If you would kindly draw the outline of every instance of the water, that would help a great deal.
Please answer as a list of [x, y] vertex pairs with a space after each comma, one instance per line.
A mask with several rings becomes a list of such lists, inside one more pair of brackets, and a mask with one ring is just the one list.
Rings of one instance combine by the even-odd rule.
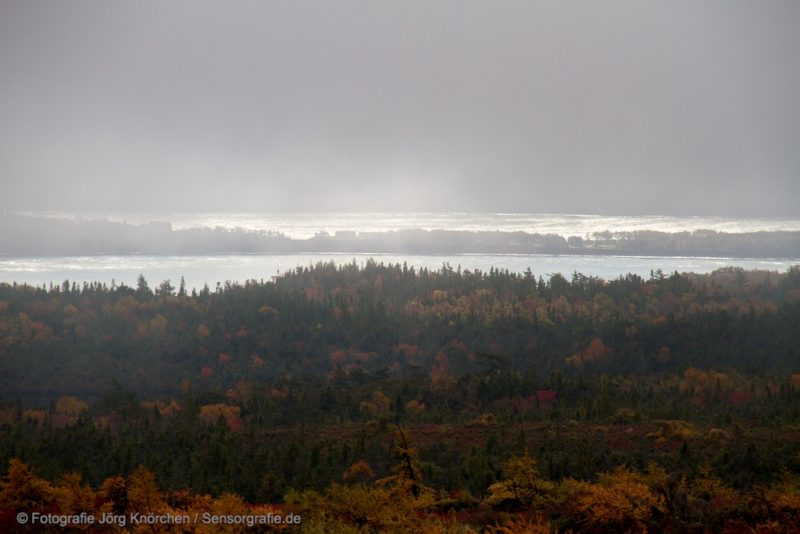
[[[295, 268], [330, 261], [340, 264], [354, 261], [362, 265], [371, 257], [382, 263], [407, 263], [409, 267], [439, 269], [445, 264], [466, 269], [488, 271], [493, 267], [521, 273], [529, 268], [539, 277], [561, 272], [565, 277], [576, 271], [610, 280], [631, 272], [647, 278], [653, 270], [706, 273], [722, 267], [732, 266], [784, 272], [789, 266], [800, 263], [800, 258], [790, 260], [665, 257], [520, 255], [467, 254], [463, 255], [325, 254], [266, 255], [164, 256], [144, 256], [140, 255], [36, 258], [0, 257], [0, 282], [40, 285], [60, 284], [64, 281], [135, 284], [140, 273], [154, 286], [167, 278], [175, 285], [184, 276], [188, 288], [201, 288], [205, 283], [212, 287], [225, 281], [268, 280], [278, 274]], [[308, 238], [321, 231], [385, 231], [407, 229], [421, 229], [513, 231], [586, 237], [600, 231], [621, 232], [640, 230], [679, 232], [706, 229], [732, 233], [787, 230], [800, 231], [800, 219], [648, 216], [608, 216], [573, 214], [459, 213], [222, 213], [88, 213], [32, 212], [33, 215], [62, 218], [104, 219], [139, 224], [155, 221], [170, 221], [174, 229], [201, 227], [217, 227], [279, 232], [296, 239]]]
[[0, 258], [0, 282], [38, 285], [61, 284], [65, 279], [80, 284], [84, 282], [124, 283], [134, 287], [139, 274], [143, 274], [153, 288], [168, 278], [175, 287], [183, 275], [188, 289], [201, 288], [206, 284], [213, 289], [215, 285], [226, 281], [269, 280], [280, 273], [302, 266], [331, 261], [341, 264], [354, 261], [362, 265], [372, 258], [385, 264], [406, 263], [409, 267], [439, 269], [446, 263], [455, 268], [460, 265], [463, 269], [489, 271], [491, 267], [522, 273], [529, 267], [536, 276], [548, 276], [555, 273], [561, 273], [568, 277], [575, 271], [609, 280], [628, 273], [634, 273], [646, 278], [655, 270], [704, 273], [729, 266], [782, 272], [800, 260], [789, 260], [663, 257], [521, 255], [454, 255], [450, 256], [349, 254], [295, 254], [289, 255], [149, 256], [111, 256], [20, 258]]
[[738, 218], [705, 216], [691, 217], [659, 216], [612, 216], [573, 214], [468, 213], [460, 212], [430, 213], [402, 213], [380, 212], [350, 213], [126, 213], [92, 212], [77, 213], [67, 212], [27, 212], [32, 215], [60, 218], [106, 219], [111, 221], [141, 224], [153, 221], [170, 221], [175, 230], [202, 227], [238, 228], [256, 231], [275, 231], [295, 239], [306, 239], [322, 231], [333, 234], [337, 231], [383, 231], [411, 229], [470, 231], [488, 231], [521, 232], [586, 237], [598, 232], [620, 232], [642, 230], [651, 230], [665, 232], [689, 232], [704, 229], [733, 233], [765, 231], [800, 231], [800, 218]]

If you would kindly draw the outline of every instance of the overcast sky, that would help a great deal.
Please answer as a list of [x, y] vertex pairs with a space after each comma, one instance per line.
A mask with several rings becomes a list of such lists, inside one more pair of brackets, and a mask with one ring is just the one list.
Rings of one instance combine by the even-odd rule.
[[614, 214], [800, 215], [800, 2], [794, 0], [761, 2], [732, 0], [549, 2], [396, 1], [63, 1], [0, 0], [0, 209], [199, 211], [436, 210], [605, 213]]

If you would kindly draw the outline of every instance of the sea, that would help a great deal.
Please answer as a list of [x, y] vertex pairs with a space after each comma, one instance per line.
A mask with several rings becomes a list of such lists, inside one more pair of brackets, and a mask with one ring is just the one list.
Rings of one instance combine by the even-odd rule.
[[[68, 282], [134, 285], [140, 273], [154, 286], [168, 279], [175, 285], [183, 278], [188, 289], [214, 288], [219, 284], [269, 280], [287, 271], [324, 262], [364, 264], [371, 259], [384, 264], [403, 264], [416, 268], [439, 269], [444, 266], [487, 272], [493, 268], [522, 273], [529, 269], [537, 276], [549, 277], [557, 272], [569, 277], [576, 272], [609, 280], [631, 273], [647, 278], [655, 271], [708, 273], [724, 267], [736, 267], [783, 272], [800, 262], [800, 258], [736, 258], [548, 255], [482, 254], [437, 255], [304, 253], [300, 254], [244, 254], [173, 256], [128, 255], [32, 257], [0, 256], [0, 282], [44, 286]], [[177, 213], [52, 212], [24, 212], [29, 215], [64, 219], [105, 220], [135, 224], [170, 222], [174, 230], [204, 227], [280, 233], [294, 239], [306, 239], [320, 233], [334, 234], [338, 231], [387, 231], [407, 229], [524, 232], [589, 238], [596, 234], [651, 230], [663, 232], [689, 232], [705, 229], [733, 233], [765, 231], [800, 231], [800, 218], [758, 218], [650, 216], [614, 216], [583, 214], [472, 213], [460, 212], [428, 213], [353, 212], [347, 213]]]

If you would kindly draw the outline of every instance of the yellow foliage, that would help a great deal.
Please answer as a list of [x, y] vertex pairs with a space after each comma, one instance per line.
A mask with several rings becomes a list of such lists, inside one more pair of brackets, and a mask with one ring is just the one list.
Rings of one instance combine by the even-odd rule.
[[493, 534], [551, 534], [554, 530], [545, 517], [532, 517], [527, 519], [523, 518], [518, 518], [508, 522], [500, 526], [489, 526], [487, 532]]
[[614, 530], [622, 532], [632, 530], [640, 531], [645, 530], [654, 510], [665, 512], [664, 498], [651, 490], [640, 475], [628, 471], [623, 468], [619, 468], [611, 473], [601, 475], [598, 484], [573, 480], [568, 480], [563, 483], [564, 488], [570, 496], [569, 503], [576, 518], [579, 522], [588, 526]]
[[231, 419], [238, 419], [241, 409], [237, 406], [233, 406], [220, 403], [205, 405], [201, 407], [199, 416], [205, 423], [212, 424], [218, 422], [221, 418], [229, 423]]
[[611, 353], [611, 349], [604, 345], [601, 339], [597, 338], [594, 338], [585, 349], [569, 357], [565, 358], [565, 363], [578, 367], [588, 363], [605, 361]]
[[380, 391], [375, 390], [372, 395], [372, 400], [377, 408], [379, 413], [384, 413], [389, 412], [389, 410], [391, 403], [390, 399], [384, 394]]
[[[18, 412], [17, 408], [10, 406], [4, 406], [0, 408], [0, 425], [11, 425], [16, 421]], [[25, 414], [22, 415], [25, 417]]]
[[127, 485], [127, 495], [129, 506], [132, 511], [145, 514], [150, 513], [155, 513], [165, 508], [165, 503], [156, 481], [154, 473], [143, 466], [139, 466], [132, 475], [128, 478]]
[[526, 453], [524, 455], [511, 458], [503, 464], [503, 472], [507, 478], [488, 487], [490, 494], [487, 501], [490, 505], [528, 508], [533, 505], [541, 504], [550, 498], [555, 488], [554, 484], [540, 478], [536, 467], [535, 460]]
[[55, 489], [54, 493], [61, 512], [69, 515], [76, 514], [83, 512], [90, 513], [94, 510], [95, 500], [95, 493], [90, 487], [81, 484], [81, 475], [77, 473], [70, 473], [63, 476], [59, 484]]
[[470, 422], [471, 425], [480, 426], [488, 426], [496, 423], [496, 416], [492, 413], [483, 413]]
[[127, 295], [118, 299], [112, 309], [112, 314], [124, 320], [128, 321], [139, 308], [139, 303], [135, 297], [131, 295]]
[[645, 435], [651, 439], [662, 439], [662, 441], [670, 439], [684, 441], [695, 437], [700, 434], [693, 425], [683, 420], [660, 420], [654, 422], [660, 427], [655, 432], [651, 432]]
[[54, 490], [48, 482], [37, 477], [32, 474], [26, 464], [15, 458], [10, 461], [6, 479], [0, 485], [0, 509], [10, 509], [22, 511], [40, 510], [46, 508], [54, 500]]
[[669, 492], [670, 480], [670, 476], [664, 468], [654, 463], [650, 463], [647, 468], [644, 474], [640, 476], [640, 480], [650, 488], [655, 493], [661, 495], [665, 495]]
[[405, 404], [405, 408], [409, 413], [416, 414], [420, 414], [426, 410], [426, 405], [418, 400], [414, 399]]
[[226, 393], [226, 397], [240, 403], [246, 403], [255, 396], [256, 392], [255, 385], [251, 382], [240, 380], [230, 389]]
[[210, 330], [203, 324], [201, 324], [197, 327], [195, 335], [198, 340], [202, 341], [209, 337], [210, 333]]
[[440, 290], [436, 289], [438, 290], [433, 290], [431, 294], [432, 298], [435, 302], [441, 302], [447, 299], [447, 295], [448, 297], [447, 291], [444, 290]]
[[[206, 510], [215, 516], [242, 516], [250, 513], [246, 504], [240, 496], [232, 493], [225, 493], [212, 501]], [[247, 525], [226, 525], [222, 524], [218, 525], [209, 524], [195, 530], [199, 534], [213, 534], [241, 533], [249, 531]]]
[[373, 479], [375, 476], [374, 472], [368, 463], [364, 460], [359, 460], [348, 467], [343, 474], [343, 479], [349, 481], [361, 480], [365, 481]]
[[128, 492], [126, 480], [120, 476], [115, 476], [106, 479], [101, 486], [99, 493], [104, 502], [103, 511], [112, 513], [115, 515], [124, 515], [128, 509]]
[[278, 315], [279, 314], [278, 310], [266, 304], [261, 306], [258, 310], [260, 314], [264, 315], [273, 316], [273, 317]]
[[75, 397], [69, 396], [63, 396], [56, 402], [56, 410], [57, 414], [77, 417], [82, 413], [88, 409], [87, 404], [79, 400]]
[[705, 468], [700, 476], [687, 485], [687, 497], [686, 501], [688, 512], [702, 522], [711, 522], [712, 518], [729, 516], [732, 512], [745, 509], [742, 497], [734, 490], [726, 486], [717, 478], [710, 474]]
[[347, 531], [346, 527], [354, 527], [360, 532], [423, 532], [422, 519], [418, 512], [423, 511], [428, 502], [422, 499], [418, 500], [383, 488], [368, 487], [363, 485], [346, 486], [333, 484], [317, 502], [312, 513], [322, 520], [325, 528], [320, 530], [325, 532], [338, 531]]
[[794, 390], [800, 390], [800, 373], [796, 373], [791, 375], [789, 380], [791, 385]]
[[718, 443], [727, 440], [729, 437], [729, 433], [721, 429], [717, 428], [713, 428], [708, 431], [707, 440], [712, 443]]
[[148, 328], [150, 335], [156, 336], [165, 335], [168, 323], [167, 319], [159, 313], [148, 323]]
[[723, 393], [731, 391], [734, 386], [733, 380], [728, 374], [711, 370], [703, 371], [689, 366], [684, 372], [684, 379], [680, 385], [680, 390], [684, 392], [691, 392], [702, 397], [709, 398], [715, 393]]
[[438, 393], [449, 390], [456, 385], [456, 380], [451, 376], [447, 370], [435, 370], [431, 372], [431, 389]]
[[36, 422], [37, 425], [42, 425], [46, 422], [47, 414], [45, 410], [37, 409], [28, 409], [23, 412], [22, 417], [25, 420], [30, 420]]
[[141, 402], [141, 406], [146, 410], [151, 411], [158, 411], [159, 415], [163, 417], [170, 417], [175, 415], [180, 412], [181, 406], [175, 400], [171, 400], [168, 404], [160, 400], [154, 401], [145, 401]]

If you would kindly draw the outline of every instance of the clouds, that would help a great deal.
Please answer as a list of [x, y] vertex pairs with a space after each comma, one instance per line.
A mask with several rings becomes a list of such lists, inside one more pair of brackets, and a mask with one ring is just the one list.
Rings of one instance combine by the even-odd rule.
[[794, 199], [800, 197], [800, 103], [799, 36], [800, 8], [796, 3], [692, 2], [646, 5], [639, 2], [563, 3], [402, 2], [390, 5], [367, 2], [83, 2], [63, 3], [5, 2], [0, 12], [0, 208], [267, 210], [440, 209], [622, 213], [798, 214]]

